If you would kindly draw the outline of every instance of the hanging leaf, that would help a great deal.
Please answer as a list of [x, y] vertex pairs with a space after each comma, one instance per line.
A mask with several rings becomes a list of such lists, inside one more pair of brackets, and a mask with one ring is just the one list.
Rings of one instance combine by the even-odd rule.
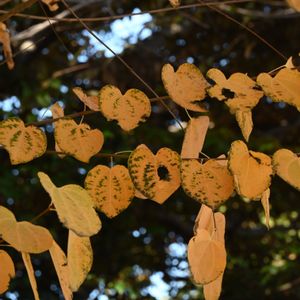
[[272, 169], [270, 157], [260, 152], [248, 151], [247, 145], [242, 141], [234, 141], [231, 145], [229, 156], [229, 161], [228, 165], [229, 169], [235, 178], [235, 182], [236, 190], [240, 196], [253, 200], [260, 198], [263, 192], [270, 186], [271, 182]]
[[104, 213], [110, 218], [114, 217], [127, 208], [131, 202], [135, 194], [134, 187], [129, 174], [128, 169], [120, 165], [116, 165], [111, 168], [109, 168], [103, 165], [98, 165], [88, 172], [85, 181], [85, 187], [88, 192], [93, 200], [95, 208]]
[[[180, 172], [179, 168], [180, 164], [180, 157], [176, 152], [166, 148], [161, 148], [155, 156], [148, 147], [142, 144], [137, 147], [131, 154], [128, 161], [129, 172], [135, 187], [138, 190], [149, 199], [161, 204], [169, 198], [180, 186]], [[159, 172], [161, 170], [165, 173], [160, 179]]]
[[41, 156], [45, 153], [47, 145], [47, 141], [44, 132], [40, 129], [36, 127], [31, 125], [25, 127], [24, 123], [21, 119], [17, 118], [10, 118], [1, 122], [0, 123], [0, 144], [8, 151], [10, 158], [11, 163], [14, 165], [28, 162], [36, 158]]
[[193, 278], [196, 284], [207, 284], [213, 281], [219, 277], [224, 271], [226, 264], [226, 251], [223, 243], [217, 240], [212, 239], [212, 238], [208, 231], [204, 229], [200, 229], [197, 234], [189, 241], [188, 248], [188, 259]]
[[202, 150], [209, 124], [209, 117], [205, 116], [201, 116], [197, 118], [192, 118], [188, 123], [187, 127], [185, 131], [184, 141], [183, 141], [181, 153], [181, 158], [198, 158], [199, 154]]
[[32, 290], [33, 291], [34, 297], [35, 300], [39, 300], [40, 299], [39, 297], [36, 280], [35, 277], [34, 270], [32, 265], [30, 256], [28, 253], [22, 252], [21, 251], [23, 261], [27, 272]]
[[232, 75], [227, 79], [221, 71], [217, 69], [211, 69], [207, 72], [207, 76], [217, 84], [207, 90], [210, 96], [216, 98], [221, 101], [226, 100], [225, 104], [229, 107], [231, 113], [234, 114], [244, 137], [247, 142], [253, 128], [252, 114], [251, 110], [257, 105], [260, 99], [263, 95], [263, 92], [256, 89], [256, 83], [245, 74], [241, 73], [236, 73]]
[[3, 206], [0, 206], [0, 230], [1, 228], [2, 222], [10, 221], [17, 222], [15, 217], [13, 213], [8, 209]]
[[81, 187], [77, 185], [72, 184], [61, 187], [56, 187], [51, 180], [48, 175], [42, 172], [38, 172], [38, 176], [44, 189], [48, 192], [55, 207], [60, 221], [64, 224], [64, 226], [73, 231], [80, 236], [90, 236], [98, 233], [101, 227], [101, 222], [93, 207], [92, 199], [90, 197], [87, 191]]
[[176, 7], [180, 6], [180, 0], [169, 0], [170, 3], [172, 7], [176, 8]]
[[56, 122], [55, 133], [55, 140], [60, 149], [64, 152], [74, 157], [78, 160], [83, 162], [88, 163], [91, 157], [98, 153], [101, 149], [104, 142], [104, 138], [103, 134], [100, 130], [96, 129], [91, 130], [89, 125], [85, 124], [77, 124], [74, 120], [70, 119], [61, 119]]
[[266, 221], [266, 225], [269, 230], [270, 228], [270, 209], [269, 202], [270, 194], [270, 190], [269, 188], [262, 194], [261, 201], [262, 205], [264, 209]]
[[300, 0], [287, 0], [288, 5], [292, 8], [298, 12], [300, 12]]
[[265, 73], [259, 74], [257, 78], [257, 82], [262, 88], [266, 95], [271, 98], [275, 102], [280, 102], [282, 101], [289, 104], [295, 106], [300, 112], [300, 95], [299, 91], [300, 81], [300, 72], [295, 69], [283, 68], [272, 78], [269, 74]]
[[161, 74], [163, 83], [166, 90], [172, 100], [182, 107], [193, 111], [200, 112], [206, 112], [207, 110], [200, 106], [200, 102], [205, 98], [206, 94], [206, 89], [209, 85], [199, 69], [193, 64], [183, 63], [185, 64], [180, 65], [177, 71], [175, 72], [173, 67], [169, 64], [165, 64], [162, 69], [162, 74]]
[[77, 291], [86, 278], [91, 269], [93, 261], [93, 252], [89, 237], [81, 237], [77, 236], [74, 232], [70, 231], [69, 230], [68, 247], [68, 274], [70, 281], [70, 287], [73, 292]]
[[54, 11], [58, 10], [59, 8], [58, 4], [56, 3], [59, 3], [60, 0], [42, 0], [42, 2], [48, 6], [49, 10]]
[[181, 163], [181, 177], [183, 190], [188, 196], [214, 209], [218, 207], [228, 199], [232, 194], [234, 190], [234, 185], [233, 178], [226, 166], [221, 165], [218, 161], [212, 159], [203, 164], [201, 164], [197, 159], [183, 159]]
[[276, 173], [279, 176], [285, 181], [295, 188], [300, 191], [300, 159], [296, 154], [291, 151], [287, 149], [280, 149], [274, 153], [272, 162]]
[[10, 70], [14, 68], [14, 63], [13, 56], [11, 48], [11, 44], [9, 31], [4, 23], [0, 22], [0, 42], [3, 46], [4, 57], [5, 57], [7, 65]]
[[2, 294], [6, 292], [8, 290], [10, 281], [14, 276], [15, 278], [15, 269], [14, 264], [11, 258], [8, 254], [8, 253], [3, 250], [0, 250], [0, 294]]
[[137, 89], [129, 89], [123, 96], [118, 88], [112, 85], [106, 85], [100, 90], [99, 97], [99, 103], [100, 109], [103, 114], [107, 120], [117, 120], [119, 125], [123, 130], [128, 131], [132, 130], [138, 126], [140, 122], [145, 122], [151, 113], [151, 104], [149, 98], [141, 91]]
[[100, 111], [99, 106], [99, 97], [97, 96], [89, 96], [86, 94], [84, 92], [80, 87], [76, 87], [72, 90], [78, 98], [88, 107], [92, 110], [95, 111]]
[[72, 300], [73, 297], [72, 292], [70, 285], [69, 275], [68, 272], [67, 259], [63, 251], [55, 241], [53, 241], [53, 244], [49, 251], [59, 280], [61, 289], [65, 300]]

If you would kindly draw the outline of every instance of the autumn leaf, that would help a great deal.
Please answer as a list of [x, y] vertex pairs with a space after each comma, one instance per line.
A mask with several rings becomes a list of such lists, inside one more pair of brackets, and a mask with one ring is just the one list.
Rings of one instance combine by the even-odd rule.
[[5, 24], [1, 22], [0, 23], [0, 43], [2, 43], [3, 47], [4, 56], [6, 60], [7, 65], [10, 70], [14, 68], [14, 63], [13, 56], [12, 52], [11, 47], [10, 35]]
[[98, 233], [101, 228], [101, 222], [93, 207], [92, 199], [90, 197], [87, 191], [80, 186], [72, 184], [61, 187], [56, 187], [51, 180], [48, 175], [39, 171], [38, 176], [44, 189], [48, 192], [55, 207], [60, 221], [64, 224], [64, 226], [73, 231], [80, 236], [90, 236]]
[[92, 110], [95, 111], [100, 111], [99, 104], [99, 97], [97, 96], [89, 96], [86, 94], [84, 92], [80, 87], [76, 87], [72, 90], [78, 98], [88, 107]]
[[[169, 198], [180, 186], [180, 172], [179, 168], [180, 164], [180, 157], [176, 152], [166, 148], [161, 148], [155, 156], [148, 147], [142, 144], [137, 147], [131, 154], [128, 161], [129, 172], [135, 187], [138, 190], [149, 199], [161, 204]], [[159, 173], [158, 174], [160, 168], [166, 173], [163, 178], [160, 178]]]
[[26, 163], [36, 158], [41, 156], [45, 153], [47, 145], [47, 141], [44, 132], [40, 129], [36, 127], [31, 125], [25, 127], [24, 123], [21, 119], [17, 118], [10, 118], [1, 122], [0, 123], [0, 144], [8, 151], [10, 158], [11, 163], [14, 165], [22, 163]]
[[208, 87], [208, 83], [204, 77], [201, 72], [196, 66], [192, 64], [185, 63], [180, 65], [177, 71], [175, 72], [173, 67], [169, 64], [165, 64], [162, 69], [162, 74], [161, 74], [163, 83], [166, 90], [172, 100], [182, 107], [192, 111], [201, 112], [206, 112], [206, 109], [200, 106], [200, 101], [204, 100], [206, 93], [206, 88]]
[[49, 251], [59, 280], [61, 289], [65, 300], [72, 300], [73, 297], [72, 292], [70, 285], [69, 275], [68, 272], [67, 259], [63, 251], [55, 241], [53, 241], [53, 244]]
[[116, 165], [111, 168], [103, 165], [98, 165], [88, 172], [85, 181], [85, 188], [89, 193], [94, 203], [95, 208], [104, 213], [110, 218], [114, 217], [128, 207], [135, 194], [134, 187], [132, 182], [127, 168], [120, 165]]
[[15, 278], [15, 269], [14, 264], [11, 258], [8, 253], [3, 250], [0, 250], [0, 294], [1, 294], [5, 293], [8, 289], [10, 281], [14, 276]]
[[172, 7], [176, 8], [176, 7], [180, 6], [180, 0], [169, 0], [170, 3]]
[[296, 107], [300, 112], [300, 94], [299, 90], [300, 82], [300, 72], [295, 69], [283, 68], [273, 77], [266, 73], [262, 73], [258, 75], [257, 79], [257, 83], [261, 86], [265, 94], [269, 97], [275, 102], [284, 102]]
[[68, 252], [67, 256], [68, 262], [68, 275], [70, 282], [70, 287], [73, 292], [77, 291], [86, 278], [92, 266], [93, 260], [93, 252], [91, 244], [89, 237], [82, 237], [78, 236], [73, 232], [69, 230], [68, 247]]
[[137, 89], [129, 89], [123, 96], [120, 90], [116, 87], [112, 85], [106, 85], [100, 90], [99, 95], [99, 102], [100, 110], [107, 120], [117, 120], [119, 125], [123, 130], [128, 131], [132, 130], [138, 126], [140, 122], [145, 122], [151, 113], [151, 104], [149, 98], [141, 91]]
[[218, 207], [228, 199], [233, 194], [234, 186], [233, 178], [226, 166], [221, 165], [218, 161], [212, 159], [202, 164], [197, 159], [183, 159], [181, 163], [181, 173], [182, 187], [185, 193], [190, 197], [214, 209]]
[[57, 3], [61, 2], [59, 1], [61, 0], [42, 0], [42, 2], [48, 6], [49, 10], [54, 11], [58, 10], [59, 8], [59, 7]]
[[101, 149], [104, 142], [104, 138], [103, 134], [100, 130], [96, 129], [91, 130], [89, 125], [83, 123], [78, 125], [74, 120], [70, 119], [61, 119], [56, 122], [55, 131], [55, 140], [60, 149], [65, 153], [74, 157], [78, 160], [83, 162], [88, 163], [91, 157], [98, 153]]
[[288, 5], [292, 8], [296, 10], [298, 12], [300, 12], [300, 0], [287, 0]]
[[285, 181], [295, 188], [300, 191], [300, 159], [296, 154], [291, 151], [287, 149], [280, 149], [274, 153], [272, 162], [276, 174], [280, 177]]
[[270, 186], [271, 182], [271, 176], [273, 173], [271, 163], [271, 158], [265, 154], [259, 152], [249, 151], [246, 144], [242, 141], [234, 141], [231, 145], [229, 153], [229, 160], [228, 165], [229, 169], [235, 178], [235, 184], [236, 190], [240, 196], [253, 200], [260, 198], [264, 191]]
[[270, 207], [269, 203], [270, 193], [270, 189], [268, 188], [267, 190], [263, 192], [261, 199], [261, 202], [264, 209], [266, 221], [266, 225], [269, 230], [270, 228]]
[[199, 154], [202, 150], [209, 124], [209, 117], [207, 116], [201, 116], [197, 118], [193, 118], [189, 121], [185, 131], [184, 141], [183, 141], [181, 153], [181, 158], [198, 158]]
[[244, 137], [247, 142], [253, 128], [252, 114], [251, 110], [257, 105], [260, 99], [263, 95], [263, 92], [256, 89], [256, 83], [245, 74], [241, 73], [235, 73], [227, 79], [221, 71], [217, 69], [211, 69], [207, 72], [207, 76], [215, 82], [216, 84], [208, 89], [208, 94], [212, 97], [216, 98], [221, 101], [225, 101], [225, 103], [229, 108], [231, 113], [234, 114]]

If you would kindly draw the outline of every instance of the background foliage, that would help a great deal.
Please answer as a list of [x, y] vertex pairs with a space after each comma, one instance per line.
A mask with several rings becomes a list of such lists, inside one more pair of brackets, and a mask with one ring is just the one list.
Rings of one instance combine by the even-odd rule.
[[[153, 202], [135, 199], [129, 208], [118, 217], [109, 220], [102, 214], [103, 229], [92, 240], [95, 258], [93, 268], [87, 280], [74, 298], [81, 299], [201, 299], [201, 288], [194, 286], [190, 280], [186, 258], [186, 244], [192, 235], [193, 223], [200, 205], [186, 196], [179, 189], [162, 207]], [[51, 26], [47, 20], [13, 17], [7, 23], [11, 33], [14, 53], [21, 51], [15, 58], [15, 70], [9, 71], [5, 65], [0, 65], [0, 98], [1, 120], [11, 116], [19, 116], [28, 123], [42, 117], [45, 108], [58, 100], [64, 102], [66, 113], [80, 111], [84, 108], [71, 90], [75, 85], [95, 93], [106, 84], [114, 84], [124, 91], [132, 87], [140, 89], [152, 96], [118, 61], [91, 38], [78, 22], [57, 22]], [[254, 77], [261, 72], [271, 70], [285, 63], [284, 59], [247, 31], [208, 7], [197, 7], [188, 9], [121, 19], [87, 23], [110, 45], [162, 96], [166, 95], [159, 75], [162, 65], [169, 62], [176, 66], [187, 61], [196, 64], [204, 72], [213, 67], [218, 67], [227, 75], [237, 72], [245, 72]], [[295, 299], [300, 297], [299, 257], [300, 253], [299, 241], [300, 233], [298, 192], [276, 177], [273, 181], [270, 200], [271, 206], [272, 227], [269, 232], [264, 225], [263, 211], [259, 202], [246, 203], [237, 197], [228, 201], [221, 209], [226, 215], [226, 243], [228, 263], [224, 278], [222, 299], [274, 299]], [[55, 155], [46, 155], [25, 165], [11, 166], [6, 152], [1, 150], [0, 189], [0, 203], [10, 208], [20, 220], [30, 220], [49, 205], [49, 198], [37, 179], [37, 170], [46, 172], [58, 186], [70, 183], [82, 184], [86, 173], [98, 163], [109, 164], [109, 159], [94, 157], [88, 165], [69, 157], [62, 160]], [[263, 36], [287, 57], [299, 52], [300, 17], [283, 2], [266, 0], [221, 6], [220, 9]], [[131, 133], [125, 133], [114, 123], [109, 123], [99, 114], [84, 117], [87, 123], [102, 130], [105, 136], [103, 151], [112, 152], [134, 149], [138, 144], [145, 143], [154, 151], [164, 146], [180, 151], [183, 135], [165, 109], [156, 102], [150, 119]], [[300, 123], [299, 114], [294, 107], [271, 103], [266, 98], [253, 111], [254, 125], [249, 148], [271, 154], [283, 147], [300, 153], [299, 135]], [[242, 137], [234, 118], [225, 106], [210, 101], [211, 125], [203, 151], [213, 157], [227, 152], [232, 141]], [[169, 7], [168, 1], [104, 1], [100, 0], [80, 1], [68, 1], [80, 17], [102, 17]], [[49, 257], [47, 253], [33, 257], [41, 299], [58, 299], [60, 294], [57, 279]], [[2, 299], [32, 299], [32, 294], [19, 254], [11, 251], [18, 271], [9, 291]], [[67, 232], [51, 212], [39, 220], [39, 224], [47, 227], [61, 246], [66, 248]], [[24, 13], [33, 15], [46, 16], [37, 2]], [[185, 112], [170, 102], [169, 104], [182, 121], [188, 121]], [[0, 9], [9, 10], [20, 1], [1, 1]], [[61, 4], [59, 14], [71, 17]], [[184, 0], [183, 5], [197, 2]], [[47, 130], [50, 137], [52, 128], [48, 125]], [[54, 150], [54, 139], [49, 147]], [[50, 11], [45, 7], [46, 14], [51, 15]], [[120, 159], [115, 162], [126, 163]]]

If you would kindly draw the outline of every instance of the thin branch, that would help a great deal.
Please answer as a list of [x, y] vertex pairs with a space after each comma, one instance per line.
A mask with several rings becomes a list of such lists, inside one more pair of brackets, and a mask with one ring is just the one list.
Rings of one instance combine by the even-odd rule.
[[[92, 156], [94, 157], [105, 158], [119, 158], [128, 159], [129, 155], [129, 154], [110, 153], [100, 153], [100, 152]], [[44, 153], [46, 154], [53, 155], [51, 154], [60, 155], [68, 155], [70, 154], [66, 154], [68, 153], [52, 150], [48, 150]]]

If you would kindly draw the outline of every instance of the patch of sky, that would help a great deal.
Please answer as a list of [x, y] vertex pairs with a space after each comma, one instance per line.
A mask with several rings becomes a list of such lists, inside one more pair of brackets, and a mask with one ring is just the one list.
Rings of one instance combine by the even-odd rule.
[[5, 99], [1, 101], [0, 102], [0, 109], [2, 109], [2, 111], [9, 112], [13, 111], [16, 107], [18, 110], [21, 106], [21, 103], [19, 99], [15, 96], [12, 96], [12, 97]]

